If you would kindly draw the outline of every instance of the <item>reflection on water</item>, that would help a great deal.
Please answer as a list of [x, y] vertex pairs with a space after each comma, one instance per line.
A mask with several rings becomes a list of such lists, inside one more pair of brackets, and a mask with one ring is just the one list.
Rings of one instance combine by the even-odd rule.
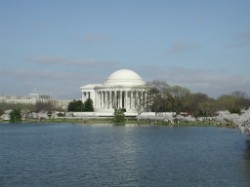
[[245, 151], [245, 158], [249, 160], [250, 160], [250, 141], [249, 137], [246, 137], [245, 144], [246, 142]]
[[243, 165], [245, 166], [243, 166], [245, 169], [244, 173], [246, 180], [247, 178], [250, 184], [250, 141], [249, 137], [246, 137], [244, 151], [245, 151], [244, 154], [244, 161]]
[[245, 187], [250, 186], [250, 140], [244, 136], [236, 129], [217, 128], [207, 127], [185, 127], [177, 128], [146, 126], [128, 125], [124, 126], [98, 125], [42, 124], [37, 125], [29, 124], [22, 125], [0, 125], [0, 186], [97, 186], [189, 186], [209, 186], [213, 187], [230, 186], [238, 186]]

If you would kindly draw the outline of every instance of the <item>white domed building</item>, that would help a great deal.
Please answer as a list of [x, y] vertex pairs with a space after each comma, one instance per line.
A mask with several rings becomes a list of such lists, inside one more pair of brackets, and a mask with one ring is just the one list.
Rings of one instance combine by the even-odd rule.
[[136, 112], [136, 107], [139, 103], [141, 105], [146, 103], [147, 94], [148, 88], [145, 81], [135, 72], [131, 70], [125, 69], [120, 69], [120, 70], [113, 72], [106, 80], [103, 84], [89, 84], [81, 87], [82, 97], [82, 101], [85, 102], [89, 98], [91, 98], [94, 106], [95, 112], [112, 112], [113, 114], [115, 108], [124, 108], [128, 112]]

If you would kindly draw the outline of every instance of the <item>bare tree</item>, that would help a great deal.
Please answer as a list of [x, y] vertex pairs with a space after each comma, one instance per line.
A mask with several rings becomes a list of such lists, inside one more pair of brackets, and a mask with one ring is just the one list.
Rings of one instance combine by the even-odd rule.
[[152, 98], [150, 94], [149, 95], [149, 91], [148, 87], [144, 87], [140, 88], [135, 88], [131, 90], [131, 94], [132, 106], [136, 112], [137, 114], [137, 119], [139, 124], [140, 116], [141, 114], [146, 111], [150, 111], [150, 109], [152, 102]]
[[43, 111], [51, 111], [55, 109], [55, 101], [51, 100], [47, 101], [37, 101], [35, 105], [35, 110], [36, 112]]
[[149, 91], [149, 98], [148, 98], [150, 102], [151, 110], [157, 114], [159, 112], [166, 112], [169, 107], [169, 98], [170, 94], [169, 91], [171, 87], [166, 82], [162, 81], [161, 81], [156, 80], [150, 83], [149, 82], [150, 87], [151, 87]]
[[191, 95], [190, 94], [190, 91], [186, 88], [179, 86], [174, 85], [176, 86], [171, 86], [169, 90], [167, 92], [168, 97], [171, 104], [171, 111], [173, 112], [180, 113], [183, 109], [186, 103], [185, 103], [187, 96]]

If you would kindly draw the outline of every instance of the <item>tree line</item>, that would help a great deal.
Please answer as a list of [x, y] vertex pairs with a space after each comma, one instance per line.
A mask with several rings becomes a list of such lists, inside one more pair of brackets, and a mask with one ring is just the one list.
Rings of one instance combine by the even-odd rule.
[[191, 115], [196, 116], [213, 116], [216, 111], [224, 110], [228, 110], [232, 113], [240, 113], [241, 109], [248, 109], [250, 106], [250, 100], [249, 96], [245, 93], [240, 91], [235, 91], [229, 94], [222, 95], [216, 99], [210, 97], [204, 93], [193, 93], [188, 89], [184, 87], [178, 86], [176, 85], [172, 86], [163, 81], [154, 81], [149, 84], [150, 88], [149, 92], [150, 110], [153, 112], [176, 112], [177, 114], [181, 112], [186, 112]]

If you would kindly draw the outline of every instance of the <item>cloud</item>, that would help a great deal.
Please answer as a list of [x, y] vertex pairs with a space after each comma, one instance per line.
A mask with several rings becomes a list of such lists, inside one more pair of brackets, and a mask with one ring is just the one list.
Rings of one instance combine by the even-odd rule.
[[[19, 94], [27, 95], [35, 88], [42, 93], [52, 94], [53, 97], [62, 98], [76, 98], [80, 97], [80, 86], [91, 83], [103, 83], [108, 76], [113, 72], [113, 68], [106, 68], [106, 65], [102, 69], [94, 68], [91, 70], [83, 68], [81, 71], [62, 71], [35, 69], [37, 70], [25, 69], [0, 69], [0, 84], [3, 89], [2, 89], [0, 94], [15, 95], [21, 95]], [[155, 66], [146, 66], [138, 67], [137, 65], [136, 71], [145, 81], [162, 80], [172, 85], [178, 85], [183, 86], [189, 89], [193, 92], [200, 92], [208, 94], [211, 97], [217, 97], [223, 94], [227, 94], [236, 90], [245, 91], [250, 97], [250, 76], [237, 75], [228, 73], [224, 70], [205, 69], [177, 67], [163, 67], [153, 65]]]
[[80, 98], [81, 92], [80, 87], [86, 84], [93, 83], [102, 83], [109, 74], [110, 69], [105, 66], [101, 70], [96, 67], [93, 71], [89, 71], [89, 69], [84, 68], [80, 71], [73, 71], [75, 72], [64, 70], [66, 71], [45, 70], [39, 69], [33, 70], [25, 68], [26, 69], [0, 69], [0, 84], [3, 89], [2, 89], [0, 94], [7, 95], [27, 95], [33, 91], [35, 87], [39, 93], [48, 94], [56, 98], [68, 98], [66, 99]]
[[221, 70], [203, 69], [195, 68], [173, 67], [165, 67], [165, 68], [153, 66], [154, 67], [147, 67], [142, 69], [141, 72], [143, 72], [142, 77], [144, 77], [148, 80], [152, 81], [153, 80], [162, 80], [172, 85], [178, 85], [183, 86], [189, 89], [193, 92], [202, 92], [207, 94], [212, 97], [217, 97], [223, 94], [227, 94], [232, 92], [236, 90], [245, 91], [250, 97], [250, 76], [240, 76], [242, 75], [229, 74], [225, 71]]
[[54, 81], [58, 81], [62, 80], [63, 81], [69, 79], [71, 79], [77, 75], [75, 73], [63, 72], [59, 72], [43, 70], [38, 70], [40, 71], [35, 70], [21, 69], [17, 70], [13, 69], [1, 69], [0, 72], [3, 77], [8, 78], [14, 79], [19, 81], [28, 80], [36, 81], [35, 80]]
[[115, 64], [115, 62], [107, 61], [99, 61], [92, 59], [73, 59], [65, 57], [55, 56], [40, 56], [38, 57], [31, 57], [27, 59], [29, 60], [27, 61], [34, 62], [42, 64], [52, 64], [69, 65], [73, 65], [88, 66], [88, 67], [91, 66], [109, 65], [110, 66]]
[[186, 42], [184, 41], [177, 41], [173, 42], [167, 50], [167, 53], [178, 53], [186, 51], [193, 50], [200, 48], [200, 46], [198, 44]]
[[243, 32], [238, 34], [237, 34], [233, 42], [226, 44], [226, 47], [229, 48], [241, 48], [250, 47], [250, 32]]
[[89, 34], [85, 34], [81, 39], [85, 42], [94, 42], [107, 41], [111, 40], [111, 37], [104, 35], [99, 34], [87, 33]]

